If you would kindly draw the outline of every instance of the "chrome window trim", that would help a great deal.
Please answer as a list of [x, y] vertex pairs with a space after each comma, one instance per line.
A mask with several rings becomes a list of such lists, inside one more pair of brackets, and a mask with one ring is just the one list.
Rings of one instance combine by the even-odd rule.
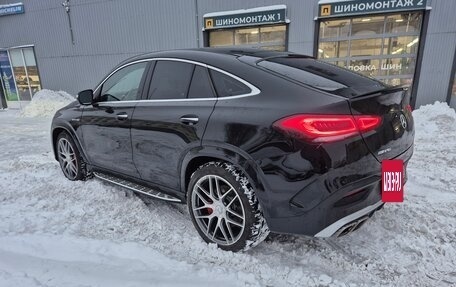
[[141, 59], [143, 60], [132, 61], [134, 62], [127, 63], [119, 67], [106, 76], [100, 84], [95, 88], [93, 93], [95, 94], [100, 88], [113, 74], [122, 69], [128, 66], [139, 63], [145, 62], [149, 62], [151, 60], [147, 59]]
[[212, 101], [220, 99], [221, 100], [229, 100], [258, 95], [260, 91], [257, 87], [243, 79], [219, 68], [196, 61], [176, 58], [158, 57], [160, 58], [151, 58], [143, 59], [124, 64], [113, 71], [98, 85], [94, 91], [94, 95], [98, 91], [103, 84], [115, 73], [120, 70], [128, 66], [142, 62], [159, 61], [157, 60], [174, 61], [188, 63], [198, 65], [224, 74], [242, 83], [248, 87], [251, 91], [250, 93], [233, 96], [223, 97], [202, 98], [186, 99], [168, 99], [146, 100], [122, 101], [115, 101], [99, 102], [98, 105], [105, 106], [102, 104], [117, 105], [125, 103], [129, 103], [162, 102], [178, 102], [201, 101], [206, 101], [210, 100]]
[[203, 64], [207, 67], [206, 68], [214, 70], [224, 74], [242, 83], [248, 87], [251, 91], [250, 93], [233, 96], [224, 97], [220, 97], [220, 99], [233, 99], [245, 97], [252, 96], [256, 95], [260, 93], [260, 91], [257, 87], [241, 78], [223, 70], [206, 64]]
[[153, 100], [144, 100], [124, 101], [109, 101], [96, 103], [100, 106], [121, 106], [124, 104], [146, 103], [150, 103], [171, 102], [179, 102], [200, 101], [215, 101], [218, 99], [216, 98], [198, 98], [194, 99], [173, 99]]

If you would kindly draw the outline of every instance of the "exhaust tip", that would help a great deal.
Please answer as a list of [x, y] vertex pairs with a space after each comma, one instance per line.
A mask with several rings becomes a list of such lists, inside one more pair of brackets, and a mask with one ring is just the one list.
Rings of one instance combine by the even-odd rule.
[[354, 231], [358, 229], [372, 216], [373, 212], [370, 214], [345, 225], [335, 232], [334, 236], [336, 237], [340, 237], [349, 234]]

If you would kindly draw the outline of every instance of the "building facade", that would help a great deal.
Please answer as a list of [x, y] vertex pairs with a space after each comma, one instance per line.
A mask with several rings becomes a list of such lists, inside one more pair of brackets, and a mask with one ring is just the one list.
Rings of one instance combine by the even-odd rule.
[[456, 108], [456, 81], [455, 77], [456, 57], [456, 0], [248, 0], [216, 0], [65, 0], [25, 0], [17, 4], [12, 0], [0, 0], [0, 71], [1, 79], [0, 106], [14, 108], [23, 106], [42, 88], [67, 91], [75, 95], [80, 90], [94, 87], [116, 64], [129, 57], [157, 50], [205, 47], [235, 47], [239, 49], [247, 47], [303, 53], [375, 78], [392, 85], [409, 85], [415, 107], [441, 100]]

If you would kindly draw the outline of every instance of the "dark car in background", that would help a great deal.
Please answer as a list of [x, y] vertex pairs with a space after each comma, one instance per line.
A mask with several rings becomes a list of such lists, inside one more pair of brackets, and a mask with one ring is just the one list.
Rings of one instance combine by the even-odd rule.
[[413, 152], [414, 128], [407, 90], [400, 87], [390, 87], [378, 81], [301, 54], [252, 50], [197, 49], [158, 52], [134, 57], [122, 63], [106, 76], [94, 90], [86, 90], [79, 93], [78, 100], [57, 112], [52, 123], [52, 137], [55, 155], [66, 177], [71, 180], [82, 180], [92, 176], [130, 189], [143, 196], [187, 204], [194, 225], [205, 242], [215, 243], [222, 249], [236, 251], [245, 250], [261, 242], [269, 232], [299, 234], [322, 237], [343, 235], [357, 229], [377, 210], [383, 207], [381, 199], [381, 161], [387, 159], [402, 159], [406, 164]]

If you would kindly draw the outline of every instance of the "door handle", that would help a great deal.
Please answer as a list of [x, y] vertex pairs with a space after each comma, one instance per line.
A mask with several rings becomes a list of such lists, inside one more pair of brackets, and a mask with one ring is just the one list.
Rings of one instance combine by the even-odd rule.
[[128, 119], [128, 114], [124, 113], [120, 113], [116, 115], [116, 118], [119, 120], [124, 120]]
[[193, 125], [197, 123], [198, 123], [199, 119], [196, 115], [184, 115], [186, 116], [182, 116], [180, 119], [181, 122], [188, 125]]

